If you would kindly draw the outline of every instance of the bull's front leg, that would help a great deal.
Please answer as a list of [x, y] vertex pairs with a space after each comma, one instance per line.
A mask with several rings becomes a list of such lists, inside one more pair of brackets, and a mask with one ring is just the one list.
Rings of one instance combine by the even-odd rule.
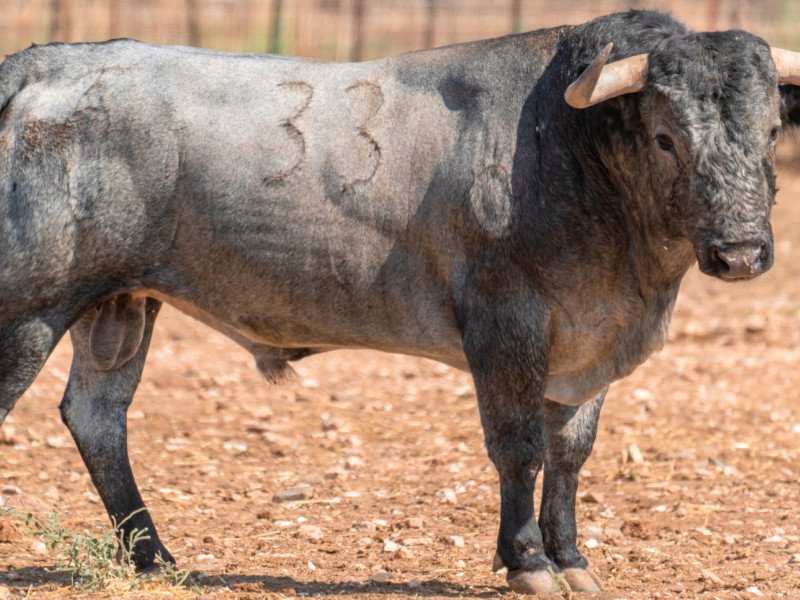
[[598, 419], [607, 389], [595, 398], [578, 406], [565, 406], [548, 400], [545, 404], [546, 445], [542, 499], [539, 521], [546, 554], [557, 564], [573, 591], [588, 592], [598, 592], [602, 590], [601, 582], [588, 568], [588, 563], [578, 550], [576, 542], [577, 532], [575, 513], [579, 471], [591, 452], [596, 435]]
[[529, 297], [519, 298], [514, 290], [504, 293], [501, 285], [492, 280], [483, 288], [491, 291], [471, 294], [461, 307], [459, 317], [462, 327], [464, 349], [474, 378], [488, 453], [498, 472], [501, 496], [500, 523], [494, 569], [508, 567], [507, 580], [513, 591], [549, 597], [567, 590], [557, 565], [547, 556], [534, 510], [533, 495], [536, 478], [543, 464], [545, 452], [544, 392], [548, 368], [548, 347], [547, 312], [541, 304]]
[[165, 562], [175, 562], [159, 539], [151, 518], [145, 507], [134, 479], [127, 452], [127, 425], [126, 414], [140, 380], [154, 325], [161, 303], [151, 298], [134, 300], [129, 296], [121, 296], [87, 312], [70, 330], [73, 347], [73, 361], [66, 391], [60, 407], [62, 417], [76, 443], [93, 482], [112, 521], [119, 525], [125, 541], [129, 541], [132, 532], [146, 530], [148, 538], [137, 543], [133, 550], [133, 562], [140, 570], [151, 567], [159, 556]]

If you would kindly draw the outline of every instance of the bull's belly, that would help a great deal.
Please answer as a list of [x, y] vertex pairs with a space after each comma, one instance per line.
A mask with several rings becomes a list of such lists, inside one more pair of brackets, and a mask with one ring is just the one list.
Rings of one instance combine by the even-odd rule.
[[245, 347], [255, 344], [280, 349], [297, 349], [304, 348], [320, 351], [343, 349], [368, 349], [417, 356], [438, 361], [462, 370], [468, 370], [459, 332], [446, 318], [437, 318], [434, 311], [420, 311], [426, 318], [407, 319], [397, 322], [367, 311], [356, 305], [346, 314], [325, 314], [320, 306], [296, 306], [296, 312], [306, 318], [292, 318], [284, 315], [278, 316], [268, 310], [270, 303], [265, 303], [265, 311], [238, 310], [228, 302], [224, 311], [208, 310], [184, 298], [153, 289], [145, 289], [134, 294], [154, 297], [220, 332]]

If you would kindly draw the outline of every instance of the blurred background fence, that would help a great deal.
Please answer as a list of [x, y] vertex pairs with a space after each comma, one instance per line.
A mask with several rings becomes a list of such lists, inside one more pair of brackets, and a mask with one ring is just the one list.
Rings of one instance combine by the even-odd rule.
[[610, 12], [635, 8], [664, 9], [697, 30], [744, 28], [765, 37], [772, 44], [800, 50], [800, 0], [479, 0], [0, 0], [0, 51], [6, 55], [34, 43], [53, 41], [94, 41], [117, 37], [129, 37], [156, 43], [183, 44], [235, 51], [287, 53], [333, 60], [366, 60], [405, 51], [565, 24], [576, 24]]

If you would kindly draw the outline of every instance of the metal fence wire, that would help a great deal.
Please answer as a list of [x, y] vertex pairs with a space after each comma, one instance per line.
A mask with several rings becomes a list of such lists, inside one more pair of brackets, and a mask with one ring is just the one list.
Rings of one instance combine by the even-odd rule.
[[370, 59], [406, 51], [560, 25], [580, 23], [611, 12], [642, 8], [665, 10], [697, 30], [742, 28], [762, 36], [772, 44], [794, 49], [800, 45], [800, 0], [453, 0], [0, 0], [1, 48], [6, 55], [32, 44], [53, 41], [95, 41], [124, 36], [161, 44], [182, 44], [234, 51], [286, 53], [337, 61]]

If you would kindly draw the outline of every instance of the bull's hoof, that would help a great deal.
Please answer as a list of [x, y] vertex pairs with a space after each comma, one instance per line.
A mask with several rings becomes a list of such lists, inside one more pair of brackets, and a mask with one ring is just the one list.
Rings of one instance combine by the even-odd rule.
[[561, 571], [566, 581], [569, 585], [573, 592], [577, 592], [598, 593], [603, 591], [603, 584], [599, 577], [589, 569], [568, 568]]
[[506, 566], [503, 560], [500, 556], [498, 552], [496, 552], [494, 558], [492, 567], [492, 571], [497, 572], [506, 567]]
[[567, 597], [572, 593], [570, 585], [561, 573], [556, 573], [551, 570], [529, 571], [516, 570], [508, 573], [507, 578], [507, 582], [512, 591], [520, 594], [535, 595], [545, 598], [550, 598], [563, 595]]

